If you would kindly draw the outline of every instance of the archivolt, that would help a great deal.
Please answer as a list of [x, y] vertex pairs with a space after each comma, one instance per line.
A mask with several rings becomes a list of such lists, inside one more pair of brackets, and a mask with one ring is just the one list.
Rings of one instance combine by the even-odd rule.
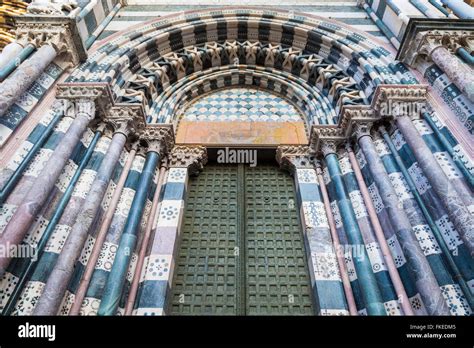
[[[168, 16], [145, 24], [141, 27], [116, 37], [101, 47], [79, 68], [68, 78], [69, 82], [110, 82], [117, 102], [134, 103], [143, 103], [148, 114], [156, 114], [162, 105], [156, 101], [168, 99], [171, 93], [178, 93], [178, 86], [184, 85], [198, 73], [215, 73], [214, 69], [238, 63], [256, 71], [261, 67], [285, 73], [289, 84], [302, 80], [310, 86], [316, 86], [332, 103], [334, 107], [349, 103], [368, 103], [376, 86], [381, 83], [397, 84], [402, 83], [417, 83], [402, 63], [394, 62], [389, 52], [360, 34], [354, 33], [342, 26], [313, 16], [293, 15], [273, 10], [248, 8], [244, 9], [207, 10], [184, 13], [178, 16]], [[154, 121], [159, 116], [151, 116]]]

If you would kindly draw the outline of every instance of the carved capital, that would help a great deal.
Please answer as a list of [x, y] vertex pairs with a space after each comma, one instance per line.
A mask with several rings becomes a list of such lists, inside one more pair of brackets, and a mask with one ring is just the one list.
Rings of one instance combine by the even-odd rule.
[[90, 121], [95, 118], [96, 110], [94, 101], [90, 99], [84, 99], [86, 98], [82, 99], [78, 99], [75, 103], [75, 111], [76, 117], [83, 116], [87, 118]]
[[335, 140], [323, 140], [321, 144], [321, 151], [324, 156], [326, 156], [330, 154], [336, 154], [338, 145], [341, 144], [341, 141]]
[[325, 151], [327, 147], [325, 144], [330, 143], [337, 147], [337, 145], [345, 141], [347, 137], [346, 130], [339, 127], [340, 126], [326, 125], [315, 125], [312, 129], [310, 140], [310, 146], [316, 154], [321, 154], [326, 155]]
[[373, 125], [373, 123], [369, 122], [357, 122], [353, 124], [353, 126], [352, 130], [356, 140], [358, 140], [364, 136], [370, 136], [370, 131]]
[[174, 142], [174, 135], [173, 128], [171, 124], [148, 124], [143, 130], [140, 135], [141, 142], [146, 144], [147, 151], [152, 151], [156, 152], [162, 156], [166, 155], [173, 148]]
[[51, 45], [56, 51], [58, 55], [61, 55], [74, 66], [87, 59], [87, 52], [83, 44], [76, 25], [75, 19], [64, 16], [38, 15], [33, 15], [29, 15], [21, 16], [16, 19], [16, 37], [18, 41], [31, 43], [36, 47], [40, 47], [43, 45]]
[[171, 152], [169, 156], [169, 167], [175, 167], [188, 168], [189, 175], [196, 175], [202, 170], [204, 166], [207, 162], [207, 151], [205, 147], [201, 146], [175, 146]]
[[422, 113], [426, 108], [428, 95], [428, 85], [379, 85], [376, 90], [372, 102], [372, 109], [381, 117], [395, 117], [408, 116], [412, 118], [419, 118]]
[[108, 115], [106, 114], [113, 103], [113, 97], [109, 85], [106, 83], [61, 83], [57, 85], [56, 97], [59, 99], [64, 99], [74, 103], [78, 100], [83, 99], [88, 99], [94, 101], [100, 116]]
[[115, 104], [115, 105], [108, 110], [104, 118], [105, 122], [110, 125], [115, 133], [122, 133], [132, 141], [134, 141], [144, 130], [146, 126], [146, 121], [144, 109], [141, 104], [120, 104]]
[[314, 168], [315, 154], [311, 150], [309, 146], [288, 146], [278, 146], [276, 153], [276, 159], [282, 169], [289, 171], [291, 173], [297, 168]]

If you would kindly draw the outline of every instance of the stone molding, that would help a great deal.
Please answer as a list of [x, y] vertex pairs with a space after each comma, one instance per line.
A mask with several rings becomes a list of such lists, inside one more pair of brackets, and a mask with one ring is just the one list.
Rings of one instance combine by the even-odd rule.
[[281, 169], [287, 170], [288, 172], [293, 173], [296, 168], [314, 168], [315, 155], [310, 147], [302, 145], [296, 146], [286, 145], [282, 145], [277, 147], [276, 154], [276, 159], [279, 164]]
[[18, 42], [26, 43], [30, 43], [38, 48], [44, 45], [50, 45], [54, 48], [58, 55], [62, 55], [66, 61], [70, 62], [74, 67], [87, 59], [87, 51], [84, 46], [74, 19], [64, 16], [36, 15], [27, 15], [16, 18], [16, 38]]
[[204, 167], [207, 162], [207, 149], [203, 146], [185, 146], [179, 145], [174, 147], [169, 156], [169, 160], [168, 164], [170, 168], [174, 167], [183, 168], [188, 168], [188, 173], [191, 175], [197, 175]]

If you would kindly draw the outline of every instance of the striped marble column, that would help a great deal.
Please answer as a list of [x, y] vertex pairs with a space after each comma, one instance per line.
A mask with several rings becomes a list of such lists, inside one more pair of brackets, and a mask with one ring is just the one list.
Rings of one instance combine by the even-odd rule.
[[[407, 293], [404, 287], [403, 282], [399, 273], [393, 256], [391, 253], [389, 245], [386, 240], [381, 223], [377, 215], [375, 207], [370, 195], [369, 190], [362, 174], [361, 169], [351, 146], [347, 144], [346, 148], [351, 166], [352, 166], [363, 200], [367, 209], [367, 212], [377, 240], [379, 244], [392, 282], [397, 295], [397, 300], [405, 315], [413, 315], [414, 313], [409, 301]], [[387, 310], [389, 314], [395, 313], [393, 311]]]
[[154, 129], [148, 125], [144, 137], [148, 142], [148, 150], [143, 171], [140, 178], [139, 186], [134, 198], [124, 231], [121, 237], [120, 242], [108, 280], [104, 290], [104, 294], [99, 308], [98, 315], [115, 315], [119, 306], [119, 302], [121, 298], [127, 272], [133, 251], [137, 245], [138, 235], [140, 225], [148, 192], [157, 166], [164, 152], [168, 150], [172, 142], [172, 129], [163, 127]]
[[73, 273], [75, 262], [79, 257], [87, 237], [88, 232], [96, 216], [100, 204], [106, 191], [113, 172], [124, 147], [129, 131], [131, 127], [132, 119], [125, 119], [116, 122], [118, 123], [106, 154], [102, 162], [98, 172], [93, 182], [89, 193], [78, 215], [76, 223], [73, 226], [60, 255], [49, 277], [42, 294], [34, 311], [34, 315], [56, 315], [68, 285]]
[[[402, 169], [397, 159], [396, 155], [394, 156], [384, 139], [383, 140], [376, 132], [374, 135], [374, 144], [391, 179], [395, 190], [409, 219], [414, 234], [426, 258], [437, 281], [444, 299], [453, 315], [465, 315], [470, 313], [471, 311], [464, 295], [458, 285], [453, 278], [451, 270], [446, 266], [446, 257], [449, 255], [444, 255], [441, 244], [444, 240], [439, 240], [435, 237], [434, 232], [438, 232], [434, 224], [430, 225], [420, 206], [417, 201], [417, 189], [425, 190], [430, 189], [426, 179], [417, 172], [410, 174]], [[411, 186], [414, 177], [416, 189], [412, 189]], [[455, 292], [459, 292], [462, 296], [451, 296]]]
[[157, 186], [154, 193], [152, 205], [146, 224], [146, 227], [138, 256], [137, 262], [133, 277], [125, 308], [124, 315], [130, 315], [132, 314], [137, 294], [144, 263], [147, 251], [149, 248], [149, 242], [156, 231], [156, 222], [159, 210], [161, 206], [162, 189], [164, 180], [167, 175], [168, 166], [167, 165], [167, 158], [163, 158], [158, 176]]
[[372, 271], [376, 278], [379, 289], [380, 289], [386, 311], [390, 315], [400, 315], [404, 314], [398, 302], [398, 298], [396, 294], [388, 272], [387, 264], [381, 250], [380, 244], [375, 237], [374, 230], [369, 218], [368, 212], [347, 152], [341, 149], [338, 154], [339, 162], [342, 174], [343, 180], [348, 192], [348, 196], [353, 207], [356, 215], [357, 222], [359, 226], [372, 269]]
[[319, 186], [314, 161], [307, 148], [282, 146], [278, 148], [277, 159], [282, 167], [290, 171], [294, 176], [298, 204], [302, 222], [307, 256], [314, 298], [318, 304], [317, 315], [349, 315], [336, 253], [341, 251], [335, 249], [331, 235]]
[[334, 184], [335, 192], [337, 199], [337, 203], [340, 210], [341, 216], [350, 246], [357, 249], [357, 253], [353, 253], [353, 259], [363, 298], [367, 311], [368, 315], [386, 315], [386, 311], [384, 306], [381, 292], [378, 286], [376, 278], [372, 271], [369, 256], [365, 247], [361, 231], [358, 225], [355, 212], [348, 195], [336, 153], [336, 143], [332, 141], [325, 141], [322, 146], [322, 150], [331, 180]]
[[[51, 156], [29, 191], [25, 196], [3, 232], [0, 236], [0, 246], [5, 248], [11, 245], [17, 245], [21, 242], [49, 195], [49, 194], [65, 165], [74, 148], [80, 139], [90, 121], [95, 117], [95, 101], [88, 99], [81, 99], [76, 102], [75, 117], [65, 135]], [[8, 255], [0, 258], [0, 277], [4, 274], [5, 270], [11, 259]]]
[[[49, 276], [62, 250], [64, 243], [68, 236], [93, 182], [111, 139], [106, 136], [101, 136], [97, 143], [91, 156], [74, 187], [70, 198], [59, 219], [56, 223], [42, 251], [38, 253], [38, 259], [35, 263], [32, 274], [27, 276], [27, 281], [11, 315], [31, 315], [43, 290]], [[56, 203], [61, 201], [72, 182], [72, 177], [79, 167], [78, 158], [83, 158], [94, 142], [83, 143], [82, 140], [75, 150], [57, 181], [45, 205], [46, 209], [39, 214], [35, 223], [29, 231], [24, 240], [25, 242], [32, 243], [39, 248], [39, 243], [43, 240], [54, 222], [55, 215], [59, 207]], [[14, 272], [22, 272], [23, 268], [17, 269], [18, 265], [13, 261], [8, 269], [15, 265]], [[86, 134], [93, 137], [94, 133], [88, 128]]]
[[410, 148], [413, 149], [413, 153], [416, 158], [421, 169], [428, 179], [434, 190], [443, 203], [452, 221], [471, 252], [474, 252], [474, 217], [468, 210], [462, 199], [459, 197], [459, 193], [443, 171], [440, 165], [436, 160], [433, 154], [416, 129], [416, 127], [408, 116], [401, 116], [396, 118], [396, 123], [400, 131], [403, 135]]
[[356, 150], [356, 158], [361, 170], [364, 180], [366, 184], [378, 218], [383, 228], [383, 232], [396, 266], [409, 300], [409, 303], [415, 315], [427, 315], [427, 311], [416, 285], [415, 280], [405, 257], [394, 227], [393, 228], [389, 212], [383, 202], [375, 181], [370, 170], [362, 150], [360, 148]]
[[43, 45], [28, 59], [24, 62], [6, 79], [0, 84], [0, 117], [2, 117], [10, 107], [39, 77], [50, 63], [54, 60], [57, 55], [56, 50], [50, 45]]
[[[112, 186], [108, 191], [114, 191], [107, 205], [107, 209], [104, 209], [104, 216], [100, 224], [100, 227], [90, 256], [81, 278], [74, 298], [74, 302], [70, 310], [69, 315], [79, 315], [83, 302], [97, 263], [99, 259], [111, 224], [124, 187], [136, 154], [136, 146], [135, 144], [128, 154], [119, 178], [115, 186], [112, 181], [109, 187]], [[104, 201], [103, 199], [102, 206]]]
[[[145, 154], [138, 151], [133, 161], [118, 202], [117, 206], [113, 212], [113, 216], [104, 241], [101, 247], [101, 251], [98, 259], [95, 264], [85, 296], [81, 303], [80, 314], [85, 316], [96, 315], [101, 302], [106, 284], [112, 268], [120, 241], [120, 239], [126, 223], [136, 191], [139, 185], [140, 177], [144, 167], [145, 161]], [[77, 294], [79, 290], [73, 280], [69, 288], [70, 292]], [[107, 206], [103, 204], [103, 209], [106, 210]], [[77, 266], [81, 267], [79, 262]]]
[[[445, 244], [448, 250], [444, 253], [449, 253], [455, 264], [468, 285], [471, 293], [474, 293], [474, 261], [467, 246], [463, 241], [451, 220], [446, 209], [421, 169], [412, 151], [406, 142], [403, 136], [397, 128], [390, 137], [382, 127], [380, 130], [387, 144], [393, 148], [391, 151], [394, 157], [399, 159], [399, 167], [404, 166], [413, 182], [417, 192], [415, 192], [421, 199], [420, 207], [424, 206], [426, 210], [424, 214], [426, 219], [430, 219], [432, 224], [431, 229], [437, 229], [441, 235], [441, 240], [437, 240], [439, 244]], [[453, 272], [453, 277], [458, 280], [459, 275], [452, 266]]]
[[200, 146], [189, 147], [185, 146], [176, 146], [169, 156], [169, 167], [167, 180], [163, 188], [163, 194], [154, 237], [149, 249], [149, 253], [145, 258], [133, 315], [165, 315], [167, 297], [172, 284], [174, 266], [182, 219], [187, 182], [190, 174], [198, 174], [207, 161], [207, 153], [205, 148]]
[[411, 224], [395, 191], [391, 180], [384, 167], [369, 133], [367, 125], [356, 125], [355, 132], [359, 144], [365, 156], [366, 160], [378, 189], [383, 202], [388, 212], [392, 225], [395, 229], [410, 269], [415, 279], [417, 287], [430, 315], [446, 315], [450, 314], [449, 309], [446, 304], [442, 295], [435, 277], [416, 239], [411, 230]]
[[5, 68], [11, 61], [15, 59], [22, 50], [23, 49], [23, 45], [18, 42], [14, 41], [5, 46], [0, 54], [0, 70]]

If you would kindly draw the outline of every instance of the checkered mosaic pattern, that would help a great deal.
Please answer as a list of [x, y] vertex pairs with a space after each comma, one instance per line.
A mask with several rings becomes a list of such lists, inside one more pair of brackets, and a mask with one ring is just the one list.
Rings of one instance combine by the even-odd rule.
[[191, 121], [258, 121], [289, 122], [294, 122], [301, 121], [302, 117], [295, 107], [279, 96], [263, 91], [247, 88], [232, 88], [219, 91], [203, 97], [196, 101], [189, 107], [185, 111], [184, 119]]

